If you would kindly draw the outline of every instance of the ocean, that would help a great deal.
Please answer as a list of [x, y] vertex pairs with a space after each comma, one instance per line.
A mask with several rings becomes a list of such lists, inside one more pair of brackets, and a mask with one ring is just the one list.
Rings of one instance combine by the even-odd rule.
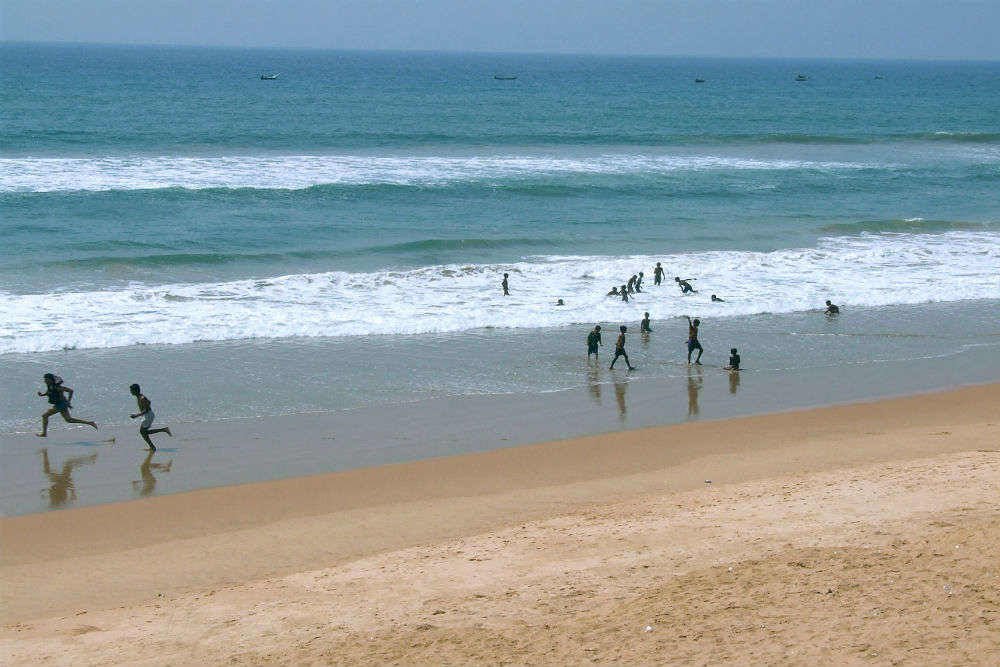
[[[856, 364], [878, 370], [880, 393], [900, 393], [1000, 378], [1000, 63], [784, 60], [352, 52], [300, 50], [2, 43], [0, 51], [0, 426], [7, 453], [39, 425], [41, 373], [55, 372], [77, 391], [75, 411], [104, 424], [129, 424], [129, 383], [143, 383], [164, 422], [210, 423], [239, 418], [407, 406], [421, 401], [548, 394], [622, 383], [616, 372], [586, 366], [584, 338], [594, 323], [603, 323], [608, 351], [619, 323], [635, 327], [647, 310], [654, 321], [652, 338], [635, 341], [633, 382], [661, 383], [685, 377], [686, 315], [702, 318], [706, 363], [719, 367], [738, 346], [749, 372], [767, 373], [771, 402], [754, 401], [730, 412], [779, 409], [804, 403], [779, 391], [783, 373], [827, 375]], [[804, 402], [847, 401], [873, 392], [841, 380]], [[645, 290], [627, 305], [604, 294], [643, 270]], [[672, 277], [695, 278], [696, 295], [681, 297]], [[844, 311], [832, 321], [821, 314], [827, 298]], [[652, 285], [656, 261], [666, 267], [666, 285]], [[503, 272], [510, 273], [511, 296], [499, 290]], [[57, 416], [52, 435], [71, 433]]]

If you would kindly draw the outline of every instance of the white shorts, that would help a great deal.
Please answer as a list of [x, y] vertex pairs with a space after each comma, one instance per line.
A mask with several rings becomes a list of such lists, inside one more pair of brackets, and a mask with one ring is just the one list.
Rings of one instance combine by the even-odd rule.
[[141, 429], [149, 429], [155, 418], [154, 411], [150, 410], [145, 414], [140, 426]]

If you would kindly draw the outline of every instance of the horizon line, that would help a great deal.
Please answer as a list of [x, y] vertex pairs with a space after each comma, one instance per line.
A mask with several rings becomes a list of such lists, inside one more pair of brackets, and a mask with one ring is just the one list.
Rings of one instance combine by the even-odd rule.
[[455, 49], [421, 49], [267, 45], [172, 43], [168, 42], [101, 42], [46, 40], [20, 40], [0, 39], [0, 44], [13, 44], [85, 46], [154, 47], [219, 49], [245, 49], [363, 53], [392, 53], [521, 56], [553, 56], [643, 58], [659, 58], [739, 60], [798, 60], [908, 62], [968, 62], [991, 63], [1000, 62], [1000, 58], [936, 57], [839, 56], [767, 55], [725, 55], [646, 53], [552, 51], [502, 51]]

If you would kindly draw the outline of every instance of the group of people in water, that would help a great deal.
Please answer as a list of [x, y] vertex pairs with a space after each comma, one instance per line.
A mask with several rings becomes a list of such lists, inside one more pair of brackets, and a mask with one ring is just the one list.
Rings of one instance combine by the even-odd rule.
[[[65, 385], [62, 378], [51, 373], [45, 373], [42, 378], [46, 386], [45, 391], [36, 392], [38, 396], [48, 398], [50, 408], [42, 414], [42, 432], [34, 434], [39, 437], [47, 437], [49, 417], [59, 413], [67, 423], [76, 423], [89, 425], [96, 430], [98, 426], [95, 422], [72, 417], [69, 411], [72, 407], [73, 389]], [[129, 387], [131, 395], [137, 399], [138, 412], [129, 415], [133, 419], [143, 417], [139, 429], [139, 433], [148, 446], [150, 451], [157, 451], [149, 435], [164, 432], [169, 436], [173, 436], [171, 430], [167, 427], [155, 429], [151, 428], [155, 415], [152, 409], [150, 400], [141, 391], [140, 384], [133, 384]]]
[[[704, 350], [698, 338], [700, 324], [700, 320], [685, 316], [689, 326], [687, 345], [687, 363], [692, 364], [691, 356], [697, 349], [697, 355], [693, 363], [701, 366], [701, 357]], [[599, 347], [603, 344], [601, 325], [595, 325], [594, 329], [589, 332], [587, 338], [587, 352], [588, 364], [593, 356], [595, 361], [599, 361]], [[614, 369], [615, 364], [620, 357], [624, 358], [628, 370], [634, 370], [625, 351], [625, 339], [627, 331], [627, 326], [621, 324], [615, 346], [615, 354], [609, 369]], [[741, 360], [737, 348], [731, 348], [730, 353], [729, 364], [723, 370], [739, 371]], [[640, 333], [647, 335], [652, 331], [650, 324], [650, 316], [647, 311], [640, 323]]]
[[[689, 325], [687, 344], [687, 363], [692, 364], [692, 355], [697, 351], [693, 364], [701, 366], [701, 359], [704, 349], [699, 340], [700, 319], [685, 316]], [[640, 270], [619, 287], [614, 285], [607, 295], [619, 297], [623, 302], [628, 302], [631, 295], [641, 292], [645, 273]], [[599, 347], [603, 345], [601, 325], [597, 325], [587, 334], [587, 358], [589, 364], [592, 357], [599, 362]], [[627, 370], [634, 370], [625, 350], [625, 341], [627, 326], [621, 324], [615, 345], [615, 353], [610, 365], [613, 370], [619, 358], [624, 358]], [[740, 371], [741, 357], [736, 347], [730, 349], [729, 364], [722, 369], [734, 372]], [[683, 278], [675, 275], [674, 280], [683, 295], [697, 293], [690, 283], [696, 278]], [[654, 285], [661, 286], [665, 273], [661, 263], [657, 262], [653, 272]], [[650, 314], [646, 311], [640, 323], [640, 333], [647, 336], [652, 330], [650, 324]], [[827, 300], [825, 314], [829, 316], [838, 315], [840, 311], [838, 306]], [[509, 275], [504, 272], [501, 284], [504, 296], [509, 296]], [[710, 301], [725, 303], [723, 299], [712, 293]], [[556, 305], [561, 306], [565, 305], [563, 300], [559, 299]]]

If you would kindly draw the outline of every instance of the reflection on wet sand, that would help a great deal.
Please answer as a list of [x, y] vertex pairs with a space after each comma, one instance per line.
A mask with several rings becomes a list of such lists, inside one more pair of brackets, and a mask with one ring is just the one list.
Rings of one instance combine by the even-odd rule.
[[91, 464], [95, 462], [98, 455], [94, 453], [86, 456], [77, 457], [66, 460], [63, 464], [61, 472], [53, 472], [46, 448], [41, 449], [44, 474], [48, 477], [52, 486], [47, 490], [50, 508], [58, 508], [76, 499], [75, 488], [71, 476], [73, 469], [78, 466]]
[[150, 495], [154, 492], [157, 481], [153, 474], [153, 470], [164, 472], [169, 472], [172, 465], [172, 458], [166, 463], [152, 463], [152, 459], [156, 451], [149, 451], [140, 467], [140, 472], [141, 480], [136, 480], [132, 482], [133, 491], [138, 491], [141, 496], [146, 496]]
[[697, 366], [688, 366], [687, 373], [688, 409], [688, 417], [698, 417], [700, 410], [698, 402], [699, 393], [702, 388], [704, 381], [701, 368]]
[[740, 373], [737, 369], [729, 372], [729, 390], [731, 394], [736, 394], [741, 382]]
[[626, 391], [627, 381], [616, 381], [614, 384], [616, 398], [618, 406], [619, 414], [620, 419], [624, 421], [626, 417], [627, 410], [626, 401]]
[[601, 386], [599, 380], [598, 368], [595, 366], [588, 371], [587, 382], [588, 380], [588, 388], [593, 399], [599, 406], [601, 403]]

